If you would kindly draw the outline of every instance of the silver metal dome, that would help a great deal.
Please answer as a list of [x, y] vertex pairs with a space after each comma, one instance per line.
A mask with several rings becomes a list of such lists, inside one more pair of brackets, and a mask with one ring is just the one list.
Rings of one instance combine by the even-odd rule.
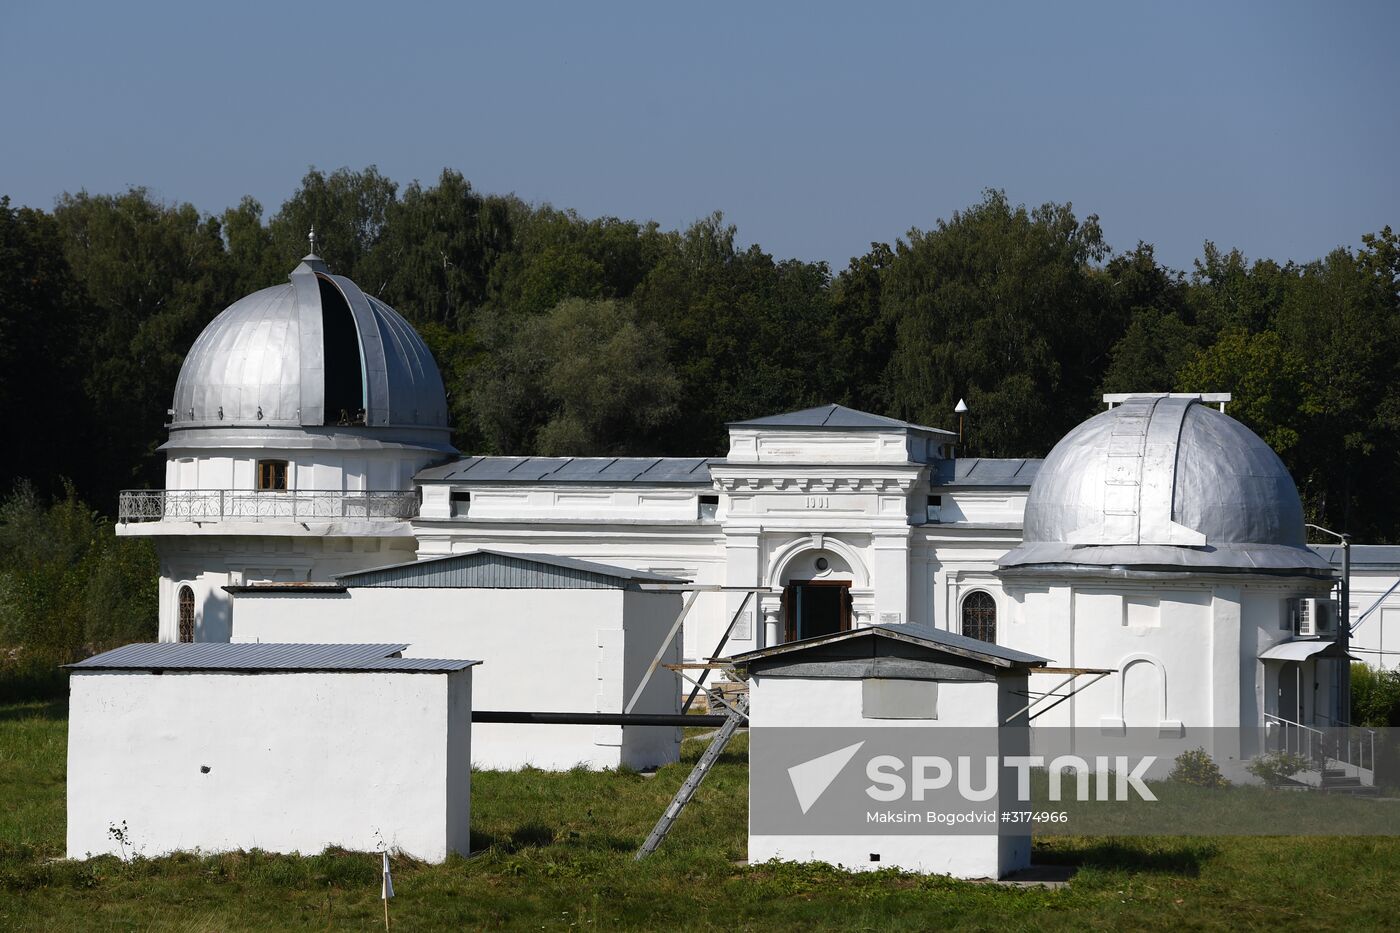
[[1059, 442], [1045, 460], [1031, 488], [1025, 512], [1023, 543], [998, 562], [1002, 569], [1029, 569], [1048, 566], [1118, 567], [1148, 570], [1258, 571], [1330, 575], [1330, 566], [1306, 547], [1303, 511], [1297, 490], [1284, 464], [1264, 441], [1239, 422], [1190, 398], [1135, 397], [1082, 423]]
[[289, 283], [261, 290], [236, 301], [205, 328], [184, 360], [174, 395], [171, 431], [191, 428], [352, 426], [449, 431], [444, 386], [431, 352], [411, 325], [388, 305], [362, 292], [349, 278], [330, 274], [321, 259], [309, 254], [289, 276]]

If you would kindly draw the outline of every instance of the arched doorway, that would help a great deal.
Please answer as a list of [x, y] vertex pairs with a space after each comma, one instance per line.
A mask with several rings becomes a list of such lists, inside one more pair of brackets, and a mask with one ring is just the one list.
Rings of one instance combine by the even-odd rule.
[[984, 590], [977, 590], [968, 594], [963, 600], [961, 610], [961, 633], [965, 636], [991, 643], [996, 643], [997, 606], [994, 597]]
[[798, 555], [786, 568], [783, 593], [783, 613], [785, 621], [785, 641], [791, 641], [820, 637], [848, 630], [851, 626], [851, 569], [848, 562], [839, 554], [829, 549], [821, 549]]
[[190, 643], [194, 641], [195, 631], [195, 600], [192, 588], [187, 585], [182, 585], [178, 593], [177, 602], [177, 633], [178, 641], [184, 643]]

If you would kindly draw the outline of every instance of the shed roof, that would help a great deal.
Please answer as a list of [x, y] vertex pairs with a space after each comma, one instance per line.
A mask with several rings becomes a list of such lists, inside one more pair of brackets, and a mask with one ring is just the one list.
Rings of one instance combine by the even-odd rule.
[[66, 666], [77, 671], [111, 670], [164, 671], [286, 672], [290, 671], [444, 673], [459, 671], [481, 662], [473, 660], [403, 658], [399, 656], [408, 644], [293, 644], [271, 643], [168, 643], [131, 643]]
[[835, 404], [821, 406], [753, 419], [728, 423], [730, 427], [750, 428], [755, 427], [834, 428], [853, 430], [910, 430], [945, 435], [955, 436], [956, 432], [916, 424], [889, 417], [861, 411]]
[[833, 644], [861, 639], [887, 639], [913, 645], [965, 659], [1004, 668], [1037, 667], [1048, 664], [1048, 659], [947, 631], [906, 623], [878, 625], [853, 629], [839, 633], [800, 640], [733, 656], [731, 660], [737, 663], [746, 663], [795, 654]]
[[961, 459], [935, 461], [931, 482], [931, 486], [942, 487], [968, 486], [1029, 488], [1044, 461], [1037, 459], [1025, 459], [959, 458]]
[[545, 589], [614, 589], [640, 583], [682, 584], [690, 581], [653, 573], [564, 557], [514, 554], [478, 548], [473, 551], [384, 566], [341, 575], [336, 578], [345, 587]]
[[565, 458], [474, 456], [422, 470], [414, 478], [421, 482], [462, 482], [595, 484], [611, 485], [624, 484], [678, 486], [711, 486], [712, 482], [708, 468], [712, 458], [679, 458], [657, 457], [630, 458], [586, 457]]

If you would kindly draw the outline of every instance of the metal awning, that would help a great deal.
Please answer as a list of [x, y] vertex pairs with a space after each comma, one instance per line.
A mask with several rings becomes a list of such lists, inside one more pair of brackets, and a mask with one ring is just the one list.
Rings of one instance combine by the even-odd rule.
[[1335, 641], [1325, 640], [1296, 640], [1282, 643], [1266, 650], [1259, 655], [1259, 660], [1301, 661], [1330, 652], [1329, 657], [1346, 657]]

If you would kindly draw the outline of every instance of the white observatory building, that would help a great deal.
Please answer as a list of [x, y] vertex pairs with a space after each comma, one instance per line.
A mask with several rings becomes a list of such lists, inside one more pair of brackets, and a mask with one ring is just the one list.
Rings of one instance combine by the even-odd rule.
[[[253, 584], [277, 585], [320, 613], [336, 611], [325, 591], [360, 571], [481, 552], [546, 562], [587, 562], [627, 584], [664, 578], [690, 590], [682, 634], [682, 660], [694, 663], [873, 625], [908, 625], [954, 632], [1048, 659], [1052, 666], [1110, 671], [1044, 717], [1044, 724], [1173, 730], [1186, 726], [1330, 725], [1342, 718], [1346, 662], [1329, 621], [1334, 565], [1306, 546], [1300, 498], [1283, 464], [1259, 437], [1197, 395], [1108, 397], [1110, 408], [1072, 430], [1043, 460], [956, 457], [956, 433], [832, 405], [732, 423], [726, 457], [460, 457], [451, 445], [443, 383], [427, 346], [403, 317], [310, 254], [279, 284], [239, 300], [208, 324], [184, 360], [170, 415], [166, 489], [123, 492], [118, 534], [152, 536], [159, 545], [161, 640], [239, 641], [237, 596], [249, 614], [257, 611]], [[396, 630], [412, 620], [383, 606], [381, 629], [356, 635], [376, 642], [419, 641]], [[247, 638], [287, 639], [248, 615]], [[443, 656], [484, 657], [468, 644], [443, 644]], [[654, 650], [635, 642], [643, 661]]]
[[[1162, 736], [1179, 735], [1184, 727], [1330, 726], [1346, 720], [1338, 711], [1348, 663], [1336, 640], [1326, 600], [1335, 580], [1331, 565], [1306, 545], [1303, 510], [1295, 485], [1278, 456], [1250, 429], [1193, 397], [1132, 397], [1081, 424], [1060, 441], [1045, 460], [1027, 496], [1021, 543], [997, 560], [1008, 616], [998, 640], [1010, 647], [1051, 657], [1058, 665], [1113, 670], [1112, 677], [1077, 694], [1036, 724], [1090, 726], [1110, 732], [1148, 726]], [[1299, 620], [1310, 606], [1317, 618]]]
[[418, 510], [413, 475], [425, 466], [453, 455], [442, 376], [423, 340], [399, 314], [343, 276], [333, 275], [315, 254], [306, 256], [284, 283], [245, 296], [218, 315], [202, 332], [183, 363], [170, 412], [165, 490], [132, 490], [121, 494], [119, 534], [154, 536], [160, 560], [160, 638], [169, 641], [229, 641], [232, 634], [227, 585], [320, 580], [368, 567], [412, 559], [415, 545], [407, 520]]

